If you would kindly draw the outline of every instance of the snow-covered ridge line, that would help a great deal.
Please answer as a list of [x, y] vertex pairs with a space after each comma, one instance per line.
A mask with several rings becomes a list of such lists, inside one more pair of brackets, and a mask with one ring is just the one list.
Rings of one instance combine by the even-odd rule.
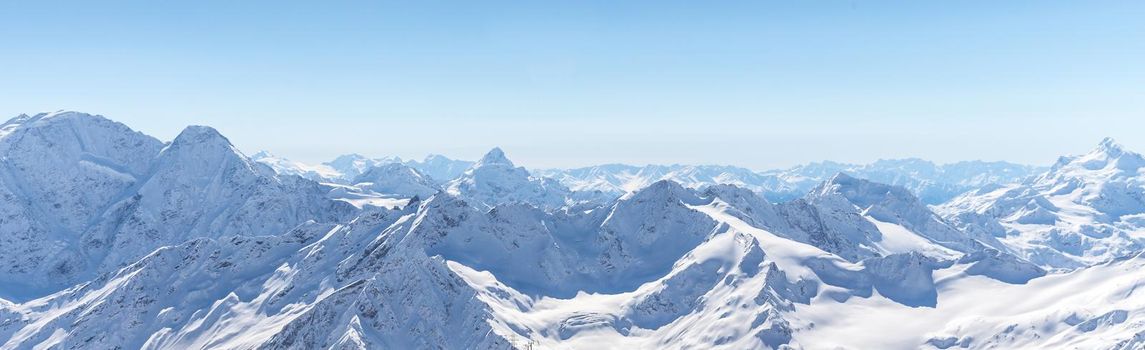
[[[598, 192], [610, 196], [617, 196], [637, 190], [659, 180], [672, 180], [693, 188], [700, 188], [717, 184], [730, 184], [749, 189], [762, 194], [774, 201], [785, 201], [801, 196], [817, 184], [840, 172], [875, 181], [906, 187], [929, 204], [940, 204], [968, 190], [991, 184], [1007, 184], [1020, 182], [1045, 168], [1000, 162], [967, 161], [940, 165], [918, 159], [896, 159], [861, 165], [829, 162], [813, 163], [782, 170], [755, 171], [740, 167], [716, 165], [650, 165], [640, 166], [615, 164], [569, 169], [530, 169], [534, 176], [555, 179], [570, 190], [582, 192]], [[402, 161], [396, 157], [372, 159], [357, 155], [340, 156], [339, 160], [351, 157], [359, 159], [358, 167], [335, 168], [330, 165], [340, 161], [312, 165], [290, 161], [263, 151], [258, 153], [254, 158], [271, 166], [281, 173], [299, 175], [316, 181], [346, 183], [366, 168], [391, 163], [402, 163], [429, 175], [440, 183], [448, 182], [460, 174], [473, 163], [455, 160], [433, 154], [424, 161]]]
[[620, 193], [572, 188], [518, 166], [498, 147], [474, 163], [431, 158], [419, 163], [349, 156], [309, 170], [355, 175], [331, 182], [271, 168], [286, 160], [247, 157], [214, 129], [194, 125], [166, 144], [99, 116], [65, 112], [15, 118], [0, 127], [0, 349], [140, 349], [616, 348], [816, 349], [823, 348], [882, 348], [891, 349], [1090, 348], [1141, 349], [1145, 344], [1144, 287], [1142, 157], [1107, 139], [1085, 155], [1065, 157], [1046, 171], [1013, 184], [977, 185], [950, 203], [930, 207], [917, 187], [885, 183], [844, 171], [832, 171], [794, 198], [776, 202], [732, 178], [702, 179], [696, 185], [648, 172], [646, 183]]

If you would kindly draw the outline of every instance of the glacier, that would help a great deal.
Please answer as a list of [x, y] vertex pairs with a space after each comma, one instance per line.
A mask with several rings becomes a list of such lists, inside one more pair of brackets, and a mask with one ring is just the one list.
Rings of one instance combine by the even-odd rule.
[[967, 162], [939, 165], [916, 159], [879, 161], [865, 166], [824, 162], [783, 170], [758, 172], [730, 166], [633, 166], [616, 164], [577, 169], [528, 169], [515, 165], [499, 147], [474, 162], [432, 155], [420, 161], [348, 155], [315, 166], [261, 152], [247, 156], [211, 127], [189, 126], [171, 141], [161, 141], [101, 116], [64, 111], [18, 116], [0, 126], [0, 349], [538, 349], [623, 348], [838, 349], [1145, 348], [1145, 264], [1145, 194], [1142, 156], [1106, 139], [1086, 154], [1063, 157], [1047, 168], [998, 162]]

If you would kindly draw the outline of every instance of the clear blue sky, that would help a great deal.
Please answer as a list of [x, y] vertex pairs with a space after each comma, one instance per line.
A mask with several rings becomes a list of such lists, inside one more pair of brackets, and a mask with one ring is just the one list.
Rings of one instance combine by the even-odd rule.
[[498, 144], [518, 163], [532, 167], [571, 166], [608, 162], [733, 164], [762, 169], [824, 159], [861, 162], [882, 158], [916, 156], [943, 162], [977, 158], [1049, 165], [1059, 154], [1082, 153], [1109, 135], [1132, 149], [1145, 152], [1145, 1], [519, 1], [284, 2], [226, 1], [0, 1], [0, 112], [8, 115], [65, 109], [101, 114], [168, 141], [186, 124], [214, 125], [247, 153], [263, 149], [298, 160], [323, 161], [345, 152], [419, 158], [430, 152], [471, 159]]

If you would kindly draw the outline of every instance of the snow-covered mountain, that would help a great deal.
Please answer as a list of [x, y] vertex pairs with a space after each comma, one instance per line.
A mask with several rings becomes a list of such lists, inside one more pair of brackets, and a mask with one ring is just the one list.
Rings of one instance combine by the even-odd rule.
[[[799, 198], [822, 182], [839, 173], [878, 182], [904, 187], [928, 205], [941, 204], [965, 192], [988, 185], [1018, 183], [1044, 170], [1044, 168], [1001, 162], [968, 161], [940, 165], [918, 159], [901, 159], [897, 160], [882, 160], [863, 165], [828, 162], [811, 163], [787, 169], [759, 172], [735, 166], [699, 165], [655, 165], [637, 166], [621, 164], [612, 164], [570, 169], [533, 169], [528, 171], [536, 178], [552, 178], [571, 191], [595, 198], [616, 198], [661, 180], [670, 180], [691, 188], [700, 188], [720, 184], [727, 184], [764, 194], [769, 200], [781, 202]], [[373, 159], [354, 154], [342, 156], [335, 161], [317, 165], [304, 164], [273, 156], [264, 151], [257, 154], [254, 158], [269, 165], [281, 174], [299, 175], [316, 181], [346, 184], [371, 167], [400, 162], [415, 169], [442, 185], [462, 175], [474, 163], [432, 154], [422, 161], [407, 160], [403, 162], [397, 157]]]
[[335, 182], [343, 180], [344, 176], [341, 172], [325, 164], [312, 165], [294, 161], [274, 155], [266, 151], [260, 151], [249, 157], [253, 160], [268, 165], [279, 174], [299, 176], [305, 178], [318, 182]]
[[[518, 204], [483, 211], [445, 193], [397, 210], [371, 209], [346, 225], [305, 224], [275, 237], [202, 238], [160, 249], [132, 265], [65, 292], [3, 308], [12, 321], [0, 325], [0, 334], [9, 337], [4, 347], [30, 347], [35, 344], [63, 347], [192, 348], [407, 348], [614, 347], [820, 348], [827, 344], [885, 348], [914, 348], [952, 344], [974, 347], [1076, 344], [1137, 346], [1142, 340], [1132, 332], [1145, 322], [1139, 317], [1142, 304], [1127, 287], [1125, 273], [1145, 263], [1141, 256], [1025, 284], [997, 280], [982, 271], [1011, 271], [990, 257], [972, 256], [944, 261], [916, 253], [901, 253], [849, 262], [830, 253], [753, 226], [737, 217], [748, 210], [670, 182], [658, 182], [609, 206], [581, 213], [548, 213]], [[1058, 295], [1093, 280], [1116, 288], [1092, 290], [1051, 311], [1038, 308], [1046, 303], [1013, 303], [1014, 298], [1044, 289]], [[911, 331], [867, 337], [902, 317], [911, 317]], [[1007, 299], [967, 308], [968, 298], [996, 299], [975, 293], [1004, 289]], [[996, 321], [967, 323], [963, 328], [946, 325], [955, 316], [991, 315]], [[1012, 320], [1038, 329], [1007, 327], [1008, 315], [1023, 314], [1036, 309], [1041, 315]], [[837, 321], [861, 319], [873, 313], [874, 323]], [[946, 297], [958, 303], [946, 307]]]
[[435, 182], [428, 176], [413, 168], [401, 163], [390, 163], [368, 169], [365, 173], [358, 176], [351, 182], [354, 186], [381, 194], [394, 195], [407, 198], [417, 196], [425, 198], [430, 196], [441, 190]]
[[642, 166], [635, 166], [620, 164], [608, 164], [599, 166], [571, 169], [541, 169], [536, 171], [537, 175], [556, 179], [569, 188], [580, 191], [598, 191], [619, 195], [640, 189], [660, 180], [670, 180], [691, 188], [698, 188], [716, 184], [727, 184], [760, 192], [766, 191], [772, 188], [769, 184], [773, 179], [744, 168], [729, 166], [652, 165]]
[[986, 187], [963, 195], [938, 208], [942, 214], [968, 231], [982, 236], [993, 235], [1030, 261], [1049, 267], [1072, 268], [1094, 264], [1142, 250], [1145, 245], [1145, 159], [1140, 154], [1126, 150], [1110, 139], [1105, 139], [1094, 149], [1086, 154], [1061, 158], [1047, 171], [1020, 184]]
[[532, 177], [525, 168], [516, 166], [508, 159], [500, 148], [494, 148], [487, 153], [460, 176], [445, 185], [446, 191], [452, 195], [468, 199], [474, 205], [483, 208], [491, 208], [499, 204], [512, 203], [525, 203], [546, 209], [554, 209], [570, 204], [570, 191], [553, 179]]
[[907, 188], [926, 204], [939, 204], [967, 191], [987, 185], [1017, 183], [1043, 169], [1035, 167], [1002, 162], [970, 161], [939, 165], [919, 159], [901, 159], [897, 160], [881, 160], [865, 165], [825, 162], [813, 163], [782, 170], [758, 172], [733, 166], [650, 165], [642, 167], [618, 164], [613, 164], [573, 169], [545, 169], [537, 171], [537, 175], [555, 178], [570, 189], [586, 191], [590, 190], [616, 194], [627, 193], [659, 180], [672, 180], [694, 189], [715, 184], [730, 184], [764, 194], [773, 201], [785, 201], [801, 197], [817, 185], [838, 173], [845, 173], [856, 177]]
[[[1044, 174], [1021, 184], [1040, 197], [1012, 199], [1017, 206], [1002, 205], [992, 188], [972, 192], [934, 211], [913, 190], [835, 171], [795, 199], [776, 204], [749, 187], [714, 182], [695, 187], [667, 179], [649, 182], [613, 198], [602, 191], [575, 191], [516, 166], [497, 148], [445, 183], [406, 162], [392, 161], [365, 167], [353, 178], [325, 184], [263, 165], [287, 162], [248, 159], [212, 128], [191, 126], [167, 144], [100, 117], [71, 112], [19, 117], [0, 126], [0, 191], [0, 253], [5, 271], [0, 282], [0, 349], [316, 349], [438, 348], [443, 349], [636, 348], [816, 349], [1079, 348], [1139, 349], [1145, 346], [1145, 275], [1145, 258], [1131, 225], [1142, 208], [1136, 176], [1142, 158], [1107, 141], [1092, 154], [1064, 159]], [[1082, 258], [1069, 260], [1072, 270], [1049, 270], [1032, 237], [1052, 228], [1063, 232], [1084, 218], [1087, 225], [1105, 225], [1125, 232], [1099, 237], [1068, 231], [1103, 241]], [[1025, 215], [1031, 202], [1050, 214]]]
[[1001, 162], [966, 161], [940, 165], [920, 159], [909, 158], [893, 160], [880, 160], [873, 163], [863, 165], [828, 162], [813, 163], [784, 170], [768, 171], [763, 174], [779, 180], [775, 186], [767, 190], [772, 198], [781, 199], [786, 197], [799, 196], [822, 181], [840, 172], [859, 178], [906, 188], [926, 204], [939, 204], [967, 191], [991, 184], [1006, 184], [1019, 182], [1045, 169], [1044, 168]]
[[340, 184], [350, 184], [356, 179], [373, 168], [391, 164], [399, 163], [414, 169], [438, 184], [442, 184], [458, 177], [474, 163], [472, 162], [452, 159], [439, 155], [429, 155], [423, 161], [411, 160], [402, 161], [400, 157], [370, 158], [357, 154], [349, 154], [340, 156], [331, 161], [320, 164], [310, 164], [299, 162], [276, 156], [266, 151], [260, 151], [250, 158], [267, 165], [280, 174], [300, 176], [318, 182]]
[[4, 199], [0, 206], [6, 220], [0, 221], [0, 263], [0, 295], [18, 298], [47, 293], [130, 263], [161, 246], [177, 244], [193, 238], [277, 233], [307, 220], [340, 221], [353, 213], [350, 206], [324, 198], [327, 191], [315, 183], [297, 177], [276, 175], [271, 169], [246, 158], [211, 127], [190, 126], [168, 145], [102, 117], [72, 112], [59, 112], [17, 117], [3, 124], [0, 143], [3, 171], [0, 181]]

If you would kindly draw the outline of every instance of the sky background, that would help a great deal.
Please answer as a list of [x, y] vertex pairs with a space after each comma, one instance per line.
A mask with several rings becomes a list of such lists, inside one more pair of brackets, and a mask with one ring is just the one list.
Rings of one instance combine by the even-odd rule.
[[980, 159], [1050, 165], [1058, 155], [1084, 153], [1107, 135], [1136, 151], [1145, 151], [1145, 1], [469, 1], [269, 2], [247, 1], [17, 1], [0, 1], [0, 112], [7, 116], [65, 109], [100, 114], [167, 141], [188, 124], [212, 125], [248, 154], [264, 149], [296, 161], [319, 162], [343, 153], [420, 158], [429, 153], [474, 160], [493, 146], [501, 146], [517, 164], [533, 167], [565, 167], [614, 162], [647, 163], [733, 164], [761, 170], [820, 160], [867, 162], [882, 158], [919, 157], [941, 162]]

